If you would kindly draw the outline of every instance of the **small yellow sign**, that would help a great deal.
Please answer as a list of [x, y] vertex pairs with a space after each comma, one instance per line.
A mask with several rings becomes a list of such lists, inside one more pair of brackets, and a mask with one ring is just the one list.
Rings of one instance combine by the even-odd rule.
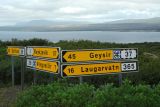
[[43, 47], [28, 47], [27, 50], [27, 56], [38, 57], [49, 58], [58, 59], [59, 55], [59, 48], [55, 48]]
[[36, 60], [36, 64], [35, 68], [41, 70], [55, 73], [58, 73], [58, 69], [59, 67], [58, 66], [58, 62], [52, 62], [40, 60]]
[[7, 50], [7, 54], [13, 56], [25, 56], [25, 48], [23, 47], [18, 47], [14, 46], [16, 47], [8, 47]]
[[65, 62], [76, 62], [80, 61], [78, 62], [87, 61], [96, 61], [105, 60], [109, 60], [113, 59], [113, 50], [93, 50], [89, 51], [85, 50], [80, 50], [82, 51], [62, 51], [62, 61]]
[[20, 53], [19, 51], [21, 50], [19, 48], [15, 48], [11, 47], [13, 48], [9, 47], [8, 46], [7, 53], [8, 55], [12, 55], [19, 56], [19, 52]]
[[85, 64], [69, 65], [62, 65], [62, 75], [65, 76], [74, 76], [87, 75], [100, 74], [115, 73], [121, 72], [121, 63], [115, 62], [117, 63], [107, 63], [91, 64]]

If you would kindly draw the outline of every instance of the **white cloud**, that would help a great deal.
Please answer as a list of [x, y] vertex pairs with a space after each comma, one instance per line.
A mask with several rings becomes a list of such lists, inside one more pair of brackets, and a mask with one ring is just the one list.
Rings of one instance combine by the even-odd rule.
[[20, 21], [23, 21], [35, 19], [46, 19], [55, 20], [59, 19], [68, 20], [86, 21], [95, 22], [100, 22], [114, 20], [118, 19], [139, 18], [141, 18], [160, 17], [160, 0], [27, 0], [29, 1], [23, 0], [0, 0], [0, 25], [11, 24], [13, 24]]
[[63, 7], [59, 9], [58, 9], [57, 13], [58, 12], [66, 14], [75, 14], [83, 12], [87, 9], [79, 7], [78, 7]]

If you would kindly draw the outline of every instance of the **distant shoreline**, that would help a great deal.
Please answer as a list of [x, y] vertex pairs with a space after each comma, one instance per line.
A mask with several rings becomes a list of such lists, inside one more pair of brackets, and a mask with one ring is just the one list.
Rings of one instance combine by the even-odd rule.
[[126, 30], [128, 31], [124, 30], [63, 30], [49, 31], [32, 31], [18, 30], [0, 30], [0, 32], [4, 32], [8, 31], [13, 32], [88, 32], [86, 31], [91, 32], [160, 32], [160, 30], [156, 31], [158, 30]]

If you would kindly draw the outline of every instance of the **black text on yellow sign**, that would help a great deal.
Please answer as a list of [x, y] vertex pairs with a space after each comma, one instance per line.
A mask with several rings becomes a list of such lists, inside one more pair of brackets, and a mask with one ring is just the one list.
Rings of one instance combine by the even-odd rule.
[[63, 64], [61, 67], [62, 71], [61, 75], [63, 76], [61, 77], [70, 77], [90, 75], [106, 74], [114, 73], [127, 72], [138, 71], [138, 67], [137, 62], [122, 62], [124, 63], [118, 62], [115, 62], [111, 63], [104, 63], [88, 64], [69, 64], [71, 65]]
[[29, 68], [43, 71], [54, 73], [59, 73], [59, 65], [60, 67], [59, 61], [52, 62], [50, 61], [41, 60], [27, 59], [27, 68]]
[[76, 51], [62, 51], [62, 62], [75, 62], [88, 61], [92, 61], [107, 60], [111, 60], [113, 58], [113, 54], [112, 50], [78, 50]]
[[137, 58], [137, 54], [138, 50], [136, 49], [126, 48], [124, 49], [110, 49], [102, 50], [98, 49], [82, 50], [63, 50], [61, 54], [62, 54], [61, 61], [64, 62], [78, 62], [91, 61], [95, 61], [110, 60], [115, 60], [130, 59], [135, 59]]
[[7, 49], [7, 54], [11, 56], [25, 56], [25, 47], [18, 47], [14, 46], [13, 48], [13, 46], [9, 46]]
[[50, 59], [58, 59], [59, 57], [60, 52], [60, 48], [58, 47], [27, 47], [27, 56], [32, 57], [38, 57]]

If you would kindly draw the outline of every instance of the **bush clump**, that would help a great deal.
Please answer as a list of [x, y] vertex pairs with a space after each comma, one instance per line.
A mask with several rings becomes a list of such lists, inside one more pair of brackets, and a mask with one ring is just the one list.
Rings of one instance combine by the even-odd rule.
[[157, 91], [160, 91], [160, 85], [156, 85], [158, 86], [152, 88], [148, 85], [140, 85], [134, 86], [130, 84], [128, 83], [130, 82], [126, 82], [120, 87], [114, 87], [113, 85], [109, 84], [110, 85], [105, 85], [101, 87], [96, 91], [92, 100], [91, 99], [87, 107], [160, 107], [160, 103], [157, 102], [160, 102], [160, 92]]
[[34, 86], [31, 88], [25, 91], [20, 94], [17, 100], [17, 107], [78, 107], [87, 106], [85, 105], [87, 101], [92, 98], [94, 89], [94, 87], [87, 84], [73, 85], [68, 85], [64, 83], [60, 83], [56, 82], [54, 83], [49, 85], [43, 86], [45, 85], [38, 86]]
[[129, 81], [125, 81], [123, 85], [119, 87], [116, 87], [111, 84], [104, 85], [98, 88], [95, 88], [94, 86], [86, 84], [73, 85], [69, 85], [65, 83], [60, 83], [56, 82], [52, 84], [44, 86], [45, 85], [39, 86], [34, 86], [31, 88], [25, 91], [20, 94], [17, 100], [17, 107], [160, 107], [160, 85], [155, 86], [143, 85], [131, 85]]

